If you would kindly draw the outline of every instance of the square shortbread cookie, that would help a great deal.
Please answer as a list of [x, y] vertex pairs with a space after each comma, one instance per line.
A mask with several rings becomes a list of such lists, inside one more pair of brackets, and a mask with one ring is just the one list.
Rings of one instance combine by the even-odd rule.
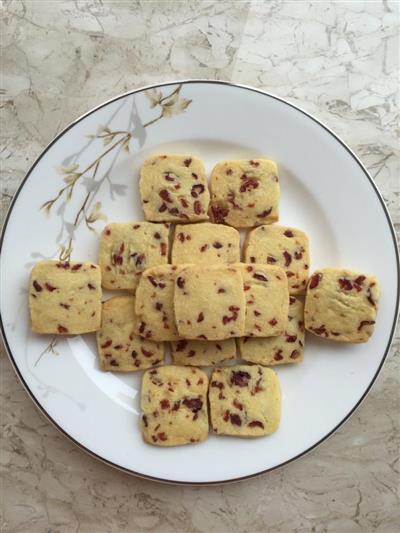
[[211, 214], [213, 222], [226, 224], [239, 228], [246, 228], [274, 222], [278, 220], [278, 215], [280, 191], [276, 163], [265, 159], [256, 159], [254, 160], [234, 160], [222, 161], [216, 164], [211, 174]]
[[277, 430], [280, 421], [281, 401], [280, 387], [277, 375], [273, 370], [259, 366], [236, 365], [232, 367], [218, 368], [213, 371], [210, 381], [209, 394], [210, 414], [212, 427], [215, 433], [219, 434], [246, 437], [255, 437], [270, 434]]
[[238, 344], [241, 358], [248, 362], [255, 363], [267, 366], [291, 363], [298, 363], [303, 361], [304, 355], [305, 332], [304, 325], [304, 305], [302, 301], [290, 295], [290, 300], [287, 325], [284, 334], [279, 336], [266, 338], [258, 337], [245, 337], [238, 339]]
[[211, 366], [236, 357], [236, 344], [235, 339], [228, 339], [220, 341], [187, 340], [183, 339], [179, 341], [171, 343], [171, 353], [174, 364], [182, 365], [201, 366]]
[[190, 155], [179, 155], [172, 154], [153, 156], [145, 160], [141, 168], [140, 181], [140, 191], [146, 220], [155, 221], [163, 221], [194, 222], [209, 219], [207, 212], [210, 198], [204, 165], [200, 159]]
[[269, 337], [279, 335], [283, 333], [287, 322], [289, 299], [287, 280], [285, 273], [280, 267], [275, 267], [263, 264], [238, 264], [242, 272], [246, 303], [245, 336]]
[[172, 249], [172, 264], [178, 264], [191, 263], [208, 265], [217, 264], [228, 264], [240, 261], [240, 234], [236, 229], [226, 226], [206, 222], [206, 223], [183, 225], [176, 225]]
[[250, 231], [245, 241], [244, 248], [244, 261], [250, 263], [264, 263], [281, 267], [285, 270], [288, 280], [289, 290], [290, 294], [297, 294], [304, 293], [307, 283], [310, 261], [308, 237], [304, 232], [296, 228], [286, 227], [274, 224], [274, 225], [264, 225]]
[[163, 362], [164, 358], [164, 344], [155, 342], [142, 338], [136, 334], [136, 327], [135, 300], [133, 296], [116, 296], [102, 303], [102, 320], [101, 327], [96, 336], [101, 370], [129, 372], [146, 369]]
[[219, 265], [206, 267], [201, 264], [184, 267], [177, 277], [174, 299], [175, 318], [179, 334], [183, 339], [221, 340], [244, 335], [245, 308], [243, 282], [239, 267]]
[[175, 446], [207, 440], [209, 427], [208, 420], [207, 398], [208, 376], [201, 370], [194, 368], [174, 366], [165, 366], [146, 371], [143, 376], [141, 394], [141, 428], [145, 442], [161, 446]]
[[29, 286], [29, 302], [32, 331], [37, 333], [52, 334], [78, 334], [91, 332], [99, 329], [101, 321], [101, 275], [99, 266], [86, 262], [65, 262], [45, 260], [36, 264], [31, 271]]
[[109, 289], [118, 289], [135, 290], [141, 274], [147, 268], [168, 263], [169, 239], [169, 224], [157, 224], [149, 222], [132, 222], [128, 223], [111, 223], [104, 228], [100, 241], [99, 263], [102, 271], [102, 287]]
[[314, 334], [331, 340], [356, 343], [367, 342], [374, 329], [380, 292], [378, 283], [375, 277], [346, 269], [340, 268], [326, 268], [314, 272], [309, 281], [307, 289], [304, 316], [306, 329]]
[[170, 341], [180, 339], [176, 325], [174, 311], [174, 291], [176, 278], [184, 266], [172, 265], [163, 265], [156, 267], [150, 268], [143, 273], [136, 291], [136, 300], [135, 309], [137, 317], [137, 332], [141, 337], [155, 341]]

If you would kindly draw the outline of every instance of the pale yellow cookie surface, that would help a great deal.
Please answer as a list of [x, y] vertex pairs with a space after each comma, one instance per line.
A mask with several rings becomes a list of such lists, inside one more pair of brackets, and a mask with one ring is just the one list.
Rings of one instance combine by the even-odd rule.
[[187, 340], [183, 339], [179, 341], [171, 343], [171, 352], [173, 363], [180, 365], [203, 366], [211, 366], [236, 357], [236, 344], [235, 339], [229, 339], [217, 341]]
[[189, 155], [170, 154], [153, 156], [145, 160], [142, 166], [140, 176], [140, 191], [145, 218], [151, 221], [163, 221], [194, 222], [209, 219], [207, 212], [210, 198], [204, 165], [202, 161], [196, 157]]
[[226, 224], [239, 228], [246, 228], [274, 222], [278, 220], [280, 190], [276, 163], [265, 159], [256, 159], [254, 160], [228, 160], [218, 162], [213, 169], [211, 177], [211, 214], [213, 222]]
[[210, 414], [213, 431], [218, 434], [246, 437], [257, 437], [272, 433], [278, 429], [281, 410], [281, 396], [280, 387], [277, 375], [273, 370], [259, 366], [238, 365], [231, 367], [219, 368], [214, 370], [210, 379], [209, 396]]
[[283, 268], [286, 272], [290, 294], [297, 294], [304, 293], [307, 283], [310, 261], [308, 236], [302, 231], [295, 228], [282, 226], [276, 224], [272, 225], [264, 225], [250, 231], [244, 243], [244, 261], [251, 263], [265, 263]]
[[268, 366], [273, 365], [302, 362], [304, 357], [304, 345], [305, 341], [304, 324], [304, 305], [302, 301], [290, 295], [288, 319], [284, 334], [274, 337], [265, 338], [257, 337], [245, 337], [238, 339], [239, 350], [242, 359], [246, 361]]
[[96, 336], [101, 369], [122, 372], [131, 372], [152, 367], [163, 362], [164, 358], [164, 347], [163, 343], [152, 342], [137, 335], [137, 320], [135, 312], [135, 300], [133, 296], [116, 296], [102, 303], [102, 320], [101, 327]]
[[141, 393], [141, 428], [144, 440], [149, 443], [159, 446], [175, 446], [207, 440], [209, 427], [208, 420], [207, 398], [208, 378], [204, 372], [196, 368], [175, 366], [171, 365], [148, 370], [143, 374]]
[[310, 278], [307, 289], [304, 315], [306, 329], [315, 335], [337, 341], [357, 343], [367, 342], [373, 332], [375, 323], [380, 292], [377, 279], [373, 276], [340, 268], [325, 268], [315, 272]]
[[236, 265], [241, 269], [246, 303], [245, 336], [268, 337], [282, 334], [285, 329], [287, 321], [289, 300], [289, 296], [285, 272], [280, 267], [276, 267], [263, 264], [242, 264]]
[[52, 334], [79, 334], [99, 330], [101, 319], [101, 275], [99, 266], [86, 262], [65, 262], [45, 260], [38, 263], [32, 268], [29, 284], [29, 302], [32, 331], [37, 333]]
[[180, 336], [187, 339], [220, 340], [244, 335], [245, 305], [242, 276], [239, 267], [219, 265], [206, 267], [201, 264], [184, 267], [177, 277], [174, 299], [174, 305], [177, 328]]
[[128, 223], [111, 223], [104, 228], [100, 241], [99, 262], [102, 273], [102, 287], [109, 289], [119, 289], [134, 290], [138, 283], [141, 273], [147, 268], [168, 263], [169, 239], [169, 224], [158, 224], [147, 222], [132, 222]]
[[223, 225], [208, 223], [199, 223], [201, 224], [181, 225], [176, 225], [172, 249], [172, 263], [177, 264], [190, 263], [210, 265], [215, 264], [228, 264], [240, 261], [240, 237], [239, 233], [236, 229]]
[[148, 269], [143, 273], [136, 291], [136, 298], [135, 309], [137, 317], [137, 322], [136, 331], [141, 337], [155, 341], [168, 341], [180, 339], [176, 325], [174, 311], [174, 290], [177, 277], [184, 266], [170, 265], [163, 265]]

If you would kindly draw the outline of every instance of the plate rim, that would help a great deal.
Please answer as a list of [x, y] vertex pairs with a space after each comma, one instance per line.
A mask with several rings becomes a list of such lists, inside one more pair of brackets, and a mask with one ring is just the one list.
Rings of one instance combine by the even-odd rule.
[[[285, 99], [270, 92], [248, 85], [222, 80], [195, 79], [173, 80], [155, 84], [146, 85], [120, 94], [105, 101], [94, 107], [71, 122], [56, 135], [45, 147], [29, 168], [14, 194], [6, 214], [0, 237], [0, 257], [2, 257], [4, 238], [11, 215], [19, 195], [34, 169], [50, 148], [78, 123], [102, 108], [125, 97], [148, 90], [172, 85], [205, 84], [229, 86], [258, 93], [283, 103], [305, 115], [320, 126], [339, 142], [352, 157], [362, 170], [379, 200], [387, 220], [393, 243], [395, 254], [397, 274], [397, 288], [399, 288], [400, 280], [400, 258], [395, 230], [391, 217], [382, 195], [374, 181], [361, 161], [351, 148], [331, 129], [323, 122], [301, 107]], [[308, 454], [332, 436], [356, 411], [367, 396], [381, 371], [389, 353], [394, 337], [397, 321], [399, 316], [400, 296], [399, 289], [397, 293], [393, 322], [386, 347], [379, 365], [375, 373], [364, 392], [358, 401], [340, 422], [323, 437], [305, 450], [293, 457], [273, 467], [241, 477], [224, 480], [196, 482], [179, 480], [172, 480], [140, 473], [117, 464], [97, 454], [68, 434], [49, 414], [37, 399], [25, 381], [17, 365], [8, 342], [0, 308], [0, 331], [2, 340], [13, 369], [23, 387], [40, 413], [63, 435], [71, 442], [89, 455], [105, 464], [125, 473], [149, 480], [172, 485], [205, 486], [228, 484], [250, 479], [278, 469]]]

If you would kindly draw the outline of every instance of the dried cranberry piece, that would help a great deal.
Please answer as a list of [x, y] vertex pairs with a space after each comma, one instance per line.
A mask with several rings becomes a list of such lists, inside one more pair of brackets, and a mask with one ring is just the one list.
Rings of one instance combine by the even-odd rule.
[[292, 231], [290, 230], [286, 230], [284, 233], [285, 236], [289, 238], [292, 238], [294, 235]]
[[41, 292], [43, 290], [41, 285], [35, 280], [33, 282], [33, 286], [37, 292]]
[[177, 352], [182, 351], [185, 349], [188, 343], [187, 344], [187, 340], [179, 340], [176, 345], [176, 350]]
[[173, 215], [178, 216], [179, 214], [179, 210], [175, 207], [170, 209], [169, 208], [168, 212]]
[[167, 247], [166, 243], [162, 242], [161, 244], [160, 242], [160, 250], [161, 256], [165, 256], [167, 252]]
[[203, 321], [204, 320], [204, 316], [203, 312], [200, 312], [197, 318], [197, 321], [198, 323]]
[[145, 322], [141, 322], [139, 329], [139, 333], [142, 334], [144, 332], [146, 325], [146, 323]]
[[217, 249], [219, 249], [223, 247], [223, 246], [220, 242], [216, 241], [213, 243], [213, 247]]
[[248, 383], [251, 378], [250, 374], [248, 372], [239, 370], [240, 371], [232, 371], [230, 380], [231, 384], [236, 385], [240, 387], [244, 387], [248, 386]]
[[170, 403], [168, 399], [162, 399], [160, 402], [161, 409], [169, 409], [170, 405]]
[[183, 208], [188, 208], [189, 206], [189, 204], [186, 199], [182, 198], [181, 197], [180, 202]]
[[[70, 305], [69, 304], [61, 303], [60, 302], [60, 306], [68, 310], [70, 307]], [[91, 315], [94, 316], [94, 314]]]
[[183, 232], [181, 232], [177, 234], [177, 239], [181, 242], [183, 243], [185, 240], [185, 236]]
[[181, 277], [178, 277], [176, 282], [178, 287], [182, 289], [184, 288], [185, 283], [185, 279]]
[[159, 195], [164, 201], [168, 203], [172, 203], [173, 201], [170, 196], [170, 194], [168, 190], [167, 189], [163, 189], [159, 191]]
[[202, 208], [201, 203], [197, 200], [196, 200], [193, 205], [194, 210], [195, 214], [199, 214], [198, 215], [202, 213]]
[[284, 250], [283, 255], [285, 259], [285, 266], [287, 267], [291, 264], [292, 260], [292, 257], [290, 253]]
[[221, 382], [216, 381], [212, 381], [210, 385], [212, 387], [213, 387], [217, 388], [221, 390], [224, 389], [224, 384]]
[[217, 292], [218, 294], [225, 293], [226, 292], [224, 288], [219, 288]]
[[185, 398], [182, 402], [185, 406], [189, 408], [193, 413], [196, 413], [202, 409], [203, 405], [203, 401], [199, 398], [190, 398], [192, 399]]
[[60, 334], [67, 333], [68, 333], [68, 329], [65, 327], [61, 325], [58, 325], [57, 330]]
[[208, 244], [203, 245], [200, 249], [200, 252], [205, 252], [207, 250], [208, 246]]
[[90, 290], [96, 290], [96, 288], [93, 284], [89, 283], [87, 285]]
[[157, 282], [153, 276], [148, 276], [148, 279], [150, 282], [154, 287], [158, 287], [158, 283]]
[[301, 251], [295, 251], [294, 254], [295, 259], [298, 260], [302, 259], [303, 255], [303, 252]]
[[79, 270], [82, 266], [82, 264], [76, 264], [72, 266], [71, 269], [73, 271]]
[[340, 287], [344, 290], [348, 291], [352, 289], [353, 287], [353, 286], [350, 280], [343, 278], [339, 278], [338, 281]]
[[268, 216], [272, 211], [272, 206], [270, 209], [266, 210], [265, 209], [262, 213], [258, 214], [257, 215], [258, 218], [264, 218]]
[[226, 170], [226, 175], [232, 175], [233, 172], [232, 169], [230, 169], [230, 168]]
[[317, 287], [320, 282], [322, 278], [322, 274], [320, 273], [316, 273], [310, 278], [309, 285], [309, 289], [313, 289]]
[[260, 421], [253, 421], [249, 423], [248, 426], [249, 427], [253, 428], [254, 427], [259, 427], [263, 429], [264, 429], [264, 424]]
[[183, 162], [186, 167], [189, 167], [192, 162], [192, 158], [187, 158], [189, 159], [185, 159], [184, 162]]
[[286, 342], [291, 343], [297, 342], [296, 341], [297, 339], [297, 335], [286, 335]]
[[230, 414], [230, 420], [231, 424], [239, 426], [241, 426], [242, 422], [240, 416], [237, 414]]
[[102, 347], [100, 348], [106, 348], [112, 345], [112, 340], [108, 340], [100, 346]]
[[274, 355], [274, 360], [279, 361], [283, 359], [282, 351], [280, 348]]
[[375, 307], [376, 307], [376, 304], [373, 298], [372, 297], [371, 289], [369, 288], [368, 287], [367, 295], [367, 299], [370, 304]]
[[143, 423], [146, 428], [148, 427], [148, 420], [146, 415], [143, 415], [142, 418]]
[[154, 232], [154, 238], [157, 239], [161, 239], [161, 237], [160, 233], [156, 232], [155, 234]]
[[192, 357], [194, 356], [196, 352], [194, 350], [190, 350], [187, 355], [188, 357]]
[[256, 179], [252, 178], [248, 178], [245, 174], [240, 178], [242, 179], [242, 183], [239, 189], [240, 192], [242, 193], [256, 189], [259, 185], [259, 183]]
[[323, 335], [327, 336], [327, 332], [325, 326], [326, 325], [321, 325], [320, 327], [316, 328], [311, 328], [314, 333], [318, 335]]
[[251, 166], [257, 167], [261, 164], [257, 161], [253, 160], [249, 160], [249, 162]]
[[277, 262], [277, 260], [271, 256], [267, 256], [267, 263], [269, 264], [273, 264]]
[[162, 441], [166, 441], [168, 439], [166, 434], [164, 433], [166, 432], [161, 432], [157, 434], [158, 438]]
[[156, 308], [156, 310], [161, 311], [163, 307], [163, 304], [159, 302], [156, 302], [155, 306]]
[[255, 272], [253, 275], [253, 279], [254, 278], [261, 281], [267, 282], [268, 280], [268, 279], [264, 274]]
[[147, 357], [151, 357], [153, 354], [154, 353], [150, 351], [145, 349], [142, 347], [141, 346], [141, 351], [144, 356]]
[[358, 327], [358, 331], [362, 331], [361, 330], [364, 326], [371, 325], [375, 324], [375, 321], [371, 320], [363, 320], [365, 321], [361, 321]]
[[167, 209], [167, 205], [164, 203], [162, 203], [158, 210], [158, 212], [161, 212], [159, 213], [166, 211]]
[[211, 209], [213, 217], [215, 223], [224, 223], [225, 219], [228, 215], [229, 213], [229, 209], [221, 206], [215, 205], [211, 207]]
[[300, 356], [300, 352], [297, 350], [293, 350], [290, 356], [290, 358], [295, 359], [299, 357]]
[[113, 254], [112, 258], [114, 266], [115, 265], [121, 265], [123, 262], [123, 257], [119, 255], [115, 254]]
[[196, 198], [205, 191], [205, 189], [204, 185], [200, 184], [196, 184], [192, 186], [191, 191], [191, 196], [195, 198]]
[[366, 278], [366, 276], [362, 275], [358, 276], [354, 281], [354, 283], [358, 285], [362, 285]]
[[271, 326], [275, 326], [277, 324], [277, 320], [274, 318], [270, 320], [269, 323]]

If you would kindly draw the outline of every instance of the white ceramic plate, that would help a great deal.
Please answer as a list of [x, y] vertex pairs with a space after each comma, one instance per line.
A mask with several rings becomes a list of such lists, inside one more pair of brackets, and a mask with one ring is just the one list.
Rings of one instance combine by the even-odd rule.
[[[136, 90], [107, 102], [74, 122], [49, 145], [30, 170], [13, 200], [2, 236], [1, 291], [2, 332], [10, 358], [19, 377], [37, 406], [61, 431], [81, 447], [109, 464], [129, 472], [157, 480], [188, 483], [213, 483], [240, 479], [273, 469], [306, 453], [329, 436], [353, 413], [372, 385], [386, 357], [393, 334], [398, 306], [398, 260], [393, 229], [381, 196], [363, 166], [347, 146], [321, 123], [287, 102], [257, 90], [221, 82], [189, 81]], [[156, 448], [143, 443], [138, 427], [140, 375], [121, 375], [101, 372], [97, 367], [94, 335], [58, 339], [55, 347], [50, 337], [30, 334], [27, 304], [27, 279], [32, 264], [39, 259], [71, 255], [71, 259], [96, 261], [99, 233], [105, 224], [103, 213], [109, 221], [143, 220], [138, 190], [139, 167], [146, 156], [156, 152], [188, 152], [202, 157], [209, 171], [218, 159], [266, 156], [279, 162], [281, 184], [281, 223], [303, 228], [310, 236], [312, 261], [311, 270], [325, 266], [336, 265], [376, 274], [381, 282], [382, 296], [374, 335], [367, 345], [336, 344], [308, 336], [303, 365], [277, 368], [283, 391], [283, 410], [281, 428], [270, 437], [248, 440], [212, 436], [202, 444], [166, 449]], [[40, 206], [59, 195], [48, 214]], [[68, 202], [67, 195], [75, 178], [76, 182]]]

